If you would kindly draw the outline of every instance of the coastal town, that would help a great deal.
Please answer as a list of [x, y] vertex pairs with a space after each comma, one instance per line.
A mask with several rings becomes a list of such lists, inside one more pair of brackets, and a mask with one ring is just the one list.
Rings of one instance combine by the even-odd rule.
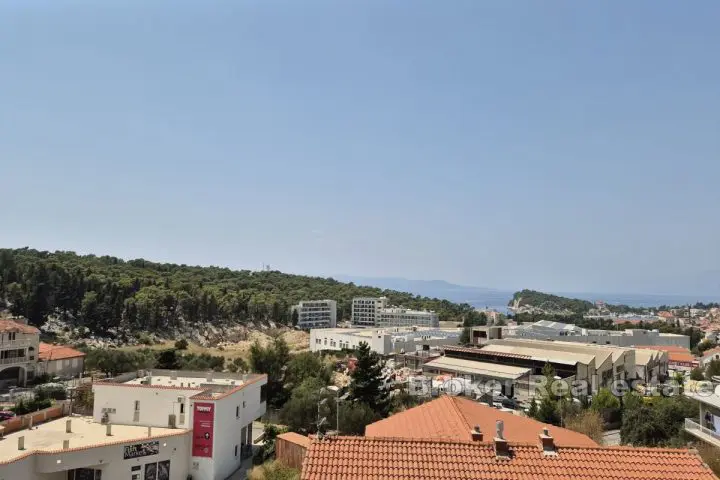
[[[199, 480], [282, 478], [316, 479], [327, 478], [487, 478], [483, 472], [493, 471], [504, 478], [566, 478], [570, 471], [583, 470], [577, 479], [631, 478], [642, 464], [646, 478], [717, 479], [715, 456], [720, 450], [720, 347], [717, 343], [719, 308], [676, 308], [640, 314], [614, 315], [600, 302], [584, 316], [625, 329], [592, 329], [556, 321], [516, 322], [515, 316], [540, 310], [514, 306], [508, 313], [480, 310], [463, 324], [448, 325], [434, 312], [394, 306], [387, 297], [355, 297], [348, 319], [338, 318], [337, 300], [304, 300], [291, 308], [296, 330], [309, 332], [307, 348], [277, 372], [258, 356], [271, 355], [271, 347], [249, 360], [246, 368], [199, 371], [147, 368], [125, 371], [110, 377], [85, 363], [87, 350], [40, 341], [41, 331], [19, 316], [0, 319], [0, 378], [5, 408], [0, 425], [0, 477], [4, 480], [132, 478], [164, 480], [193, 478]], [[647, 435], [633, 418], [637, 409], [650, 411], [665, 402], [680, 402], [672, 408], [681, 410], [667, 439], [676, 449], [668, 451], [658, 433]], [[696, 329], [702, 337], [697, 343], [691, 336], [641, 327], [662, 325]], [[277, 400], [277, 382], [292, 387], [283, 407]], [[307, 372], [299, 386], [294, 371], [314, 367], [326, 372]], [[440, 453], [446, 459], [441, 465], [431, 460]], [[317, 391], [304, 392], [308, 384]]]

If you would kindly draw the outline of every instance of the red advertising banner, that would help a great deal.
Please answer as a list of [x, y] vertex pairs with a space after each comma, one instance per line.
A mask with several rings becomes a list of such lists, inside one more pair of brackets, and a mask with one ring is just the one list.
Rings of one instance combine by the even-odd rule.
[[212, 403], [194, 403], [193, 434], [192, 455], [195, 457], [212, 457], [214, 417], [214, 409], [215, 405]]

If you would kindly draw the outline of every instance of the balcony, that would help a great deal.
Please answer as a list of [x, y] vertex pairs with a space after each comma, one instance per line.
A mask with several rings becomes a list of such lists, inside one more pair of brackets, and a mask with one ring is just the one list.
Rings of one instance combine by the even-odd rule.
[[28, 357], [15, 357], [13, 358], [6, 358], [0, 359], [0, 365], [4, 365], [17, 364], [24, 363], [29, 361]]
[[33, 339], [25, 338], [26, 339], [7, 340], [0, 342], [0, 350], [11, 348], [16, 348], [33, 346], [34, 343], [37, 343], [37, 340], [33, 341]]
[[686, 432], [707, 443], [716, 447], [720, 448], [720, 434], [703, 426], [691, 419], [685, 419], [685, 430]]

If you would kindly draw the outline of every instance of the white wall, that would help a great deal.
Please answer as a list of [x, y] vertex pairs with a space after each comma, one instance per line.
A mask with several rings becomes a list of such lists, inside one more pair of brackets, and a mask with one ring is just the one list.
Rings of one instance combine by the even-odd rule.
[[[119, 424], [168, 427], [169, 414], [176, 414], [178, 428], [191, 428], [190, 402], [189, 397], [198, 394], [199, 390], [175, 388], [161, 388], [149, 386], [110, 384], [95, 383], [93, 387], [94, 395], [94, 406], [93, 417], [96, 422], [101, 422], [103, 414], [102, 408], [116, 408], [116, 413], [109, 415], [110, 423]], [[185, 423], [180, 423], [180, 405], [177, 397], [184, 397], [185, 413]], [[138, 422], [134, 421], [135, 400], [140, 402], [140, 413]]]
[[[131, 479], [131, 473], [139, 473], [140, 480], [144, 479], [144, 466], [148, 463], [170, 460], [170, 480], [187, 480], [190, 451], [190, 432], [184, 434], [165, 437], [144, 439], [105, 446], [51, 454], [37, 454], [7, 465], [0, 465], [0, 480], [67, 480], [67, 471], [76, 468], [92, 468], [102, 470], [102, 479]], [[147, 441], [159, 441], [159, 454], [150, 456], [127, 460], [123, 458], [125, 446]], [[132, 466], [142, 466], [138, 472], [131, 472]]]

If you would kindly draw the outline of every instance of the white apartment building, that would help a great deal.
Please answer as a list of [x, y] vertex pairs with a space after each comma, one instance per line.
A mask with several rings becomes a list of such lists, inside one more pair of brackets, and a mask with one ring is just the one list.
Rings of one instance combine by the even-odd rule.
[[297, 328], [308, 330], [314, 328], [335, 328], [337, 324], [337, 302], [333, 300], [314, 300], [310, 301], [302, 301], [293, 308], [298, 314]]
[[376, 320], [379, 310], [386, 308], [388, 304], [388, 299], [385, 297], [374, 298], [376, 297], [353, 297], [351, 318], [353, 326], [362, 326], [371, 327], [376, 325]]
[[28, 380], [34, 379], [39, 351], [39, 330], [27, 324], [25, 319], [12, 319], [0, 319], [0, 388], [5, 388], [11, 386], [25, 386]]
[[370, 297], [353, 298], [352, 311], [352, 325], [360, 327], [408, 327], [412, 326], [438, 328], [439, 326], [439, 317], [435, 312], [414, 310], [388, 305], [388, 299], [385, 297], [374, 298]]
[[252, 422], [263, 415], [266, 407], [265, 394], [267, 379], [266, 375], [252, 375], [154, 370], [129, 374], [93, 385], [94, 401], [93, 417], [63, 418], [10, 434], [0, 444], [0, 480], [224, 480], [234, 473], [248, 455], [252, 437]]
[[392, 307], [381, 309], [378, 313], [376, 319], [376, 326], [381, 327], [408, 327], [412, 326], [436, 328], [439, 327], [439, 317], [435, 312], [427, 311], [419, 311], [396, 307]]

